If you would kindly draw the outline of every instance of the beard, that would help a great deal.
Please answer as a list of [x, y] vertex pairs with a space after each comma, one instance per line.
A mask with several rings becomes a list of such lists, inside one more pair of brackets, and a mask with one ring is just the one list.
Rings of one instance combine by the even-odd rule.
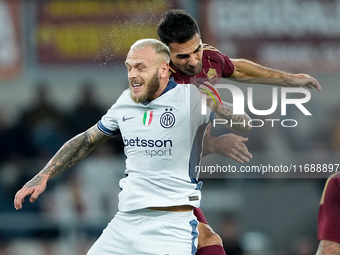
[[[131, 93], [131, 99], [136, 103], [143, 103], [148, 102], [154, 99], [154, 97], [155, 93], [159, 90], [160, 84], [160, 82], [158, 76], [158, 68], [155, 73], [147, 84], [147, 88], [146, 89], [142, 95], [137, 97], [133, 96], [133, 93]], [[132, 86], [131, 84], [135, 82], [130, 81], [130, 86]], [[145, 86], [145, 82], [144, 85], [142, 86]]]
[[185, 74], [189, 76], [193, 76], [199, 74], [201, 72], [202, 68], [202, 64], [203, 63], [199, 62], [196, 67], [196, 70], [193, 70], [195, 69], [188, 67], [190, 68], [186, 68], [183, 72]]

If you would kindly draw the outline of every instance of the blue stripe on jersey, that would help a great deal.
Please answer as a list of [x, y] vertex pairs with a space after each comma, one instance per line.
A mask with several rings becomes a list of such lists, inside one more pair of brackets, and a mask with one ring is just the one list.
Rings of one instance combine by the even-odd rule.
[[[174, 80], [175, 79], [171, 77], [170, 79], [169, 77], [169, 81], [166, 88], [163, 91], [160, 96], [161, 96], [170, 90], [174, 88], [178, 85]], [[146, 102], [141, 103], [146, 106], [147, 105], [151, 102], [150, 101], [146, 101]]]
[[113, 135], [118, 135], [120, 134], [120, 130], [119, 129], [115, 130], [111, 131], [113, 130], [110, 130], [103, 125], [101, 121], [101, 119], [97, 124], [98, 129], [105, 134], [108, 135], [112, 136]]
[[[200, 190], [201, 188], [202, 182], [198, 183], [198, 174], [196, 171], [196, 166], [199, 166], [201, 161], [201, 157], [203, 148], [203, 141], [205, 133], [206, 127], [207, 129], [208, 124], [202, 124], [198, 129], [195, 136], [192, 147], [190, 156], [189, 165], [189, 176], [191, 180], [192, 183], [196, 183], [198, 184], [196, 189]], [[209, 117], [211, 123], [215, 119], [216, 113], [212, 112], [211, 113]]]
[[192, 229], [191, 236], [192, 234], [192, 249], [191, 254], [196, 254], [197, 248], [195, 244], [196, 239], [198, 236], [197, 225], [198, 227], [198, 221], [196, 220], [192, 220], [188, 223], [191, 225]]
[[201, 159], [202, 152], [203, 148], [203, 140], [206, 128], [207, 128], [208, 124], [208, 123], [204, 124], [203, 124], [198, 128], [194, 138], [190, 155], [189, 166], [189, 176], [191, 180], [192, 183], [198, 183], [198, 174], [196, 171], [196, 166], [199, 166]]
[[164, 90], [161, 95], [165, 94], [165, 93], [174, 88], [178, 85], [177, 84], [174, 80], [174, 78], [170, 78], [166, 88]]
[[210, 119], [210, 122], [213, 122], [214, 118], [215, 119], [217, 114], [215, 112], [211, 112], [209, 119]]

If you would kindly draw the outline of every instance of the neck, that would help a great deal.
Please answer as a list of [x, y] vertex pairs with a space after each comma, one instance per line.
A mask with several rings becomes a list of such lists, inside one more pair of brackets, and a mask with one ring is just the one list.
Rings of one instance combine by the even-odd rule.
[[163, 92], [167, 86], [169, 81], [169, 80], [168, 76], [167, 78], [161, 78], [160, 81], [160, 85], [158, 91], [155, 93], [154, 98], [155, 99], [159, 97]]

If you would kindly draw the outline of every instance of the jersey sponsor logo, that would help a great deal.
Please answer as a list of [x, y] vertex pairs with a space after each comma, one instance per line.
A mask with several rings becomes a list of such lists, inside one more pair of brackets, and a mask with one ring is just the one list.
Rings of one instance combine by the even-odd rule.
[[155, 140], [151, 139], [147, 140], [148, 139], [141, 139], [138, 137], [137, 137], [134, 139], [128, 139], [124, 137], [124, 145], [126, 146], [130, 146], [135, 147], [133, 146], [142, 147], [172, 147], [172, 140]]
[[144, 139], [140, 139], [138, 136], [134, 139], [128, 139], [124, 137], [123, 141], [125, 146], [136, 147], [134, 146], [139, 147], [152, 148], [154, 149], [148, 149], [142, 150], [140, 155], [146, 156], [149, 157], [169, 157], [173, 156], [172, 146], [173, 148], [172, 140], [158, 140], [148, 139], [150, 140]]
[[125, 114], [122, 119], [123, 123], [124, 122], [128, 120], [130, 120], [136, 117], [125, 117]]
[[145, 126], [149, 126], [151, 123], [153, 119], [153, 111], [147, 111], [145, 112], [144, 113], [143, 119], [143, 123]]
[[173, 113], [171, 112], [172, 110], [172, 108], [168, 109], [165, 109], [165, 112], [161, 115], [160, 119], [160, 123], [163, 128], [171, 128], [175, 123], [175, 117]]
[[207, 72], [207, 76], [210, 80], [211, 79], [217, 76], [217, 72], [216, 69], [210, 68], [209, 67], [209, 71]]

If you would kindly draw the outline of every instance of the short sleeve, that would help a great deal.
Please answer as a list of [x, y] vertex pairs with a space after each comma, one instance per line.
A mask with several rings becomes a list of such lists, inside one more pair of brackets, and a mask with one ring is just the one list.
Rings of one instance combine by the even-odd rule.
[[340, 174], [337, 174], [328, 180], [326, 183], [323, 194], [321, 200], [319, 209], [318, 222], [318, 240], [327, 240], [335, 242], [340, 243]]
[[118, 110], [115, 110], [116, 106], [115, 104], [114, 104], [101, 119], [97, 124], [98, 129], [105, 134], [110, 136], [117, 135], [120, 133], [119, 127], [117, 119], [115, 115], [115, 112]]

